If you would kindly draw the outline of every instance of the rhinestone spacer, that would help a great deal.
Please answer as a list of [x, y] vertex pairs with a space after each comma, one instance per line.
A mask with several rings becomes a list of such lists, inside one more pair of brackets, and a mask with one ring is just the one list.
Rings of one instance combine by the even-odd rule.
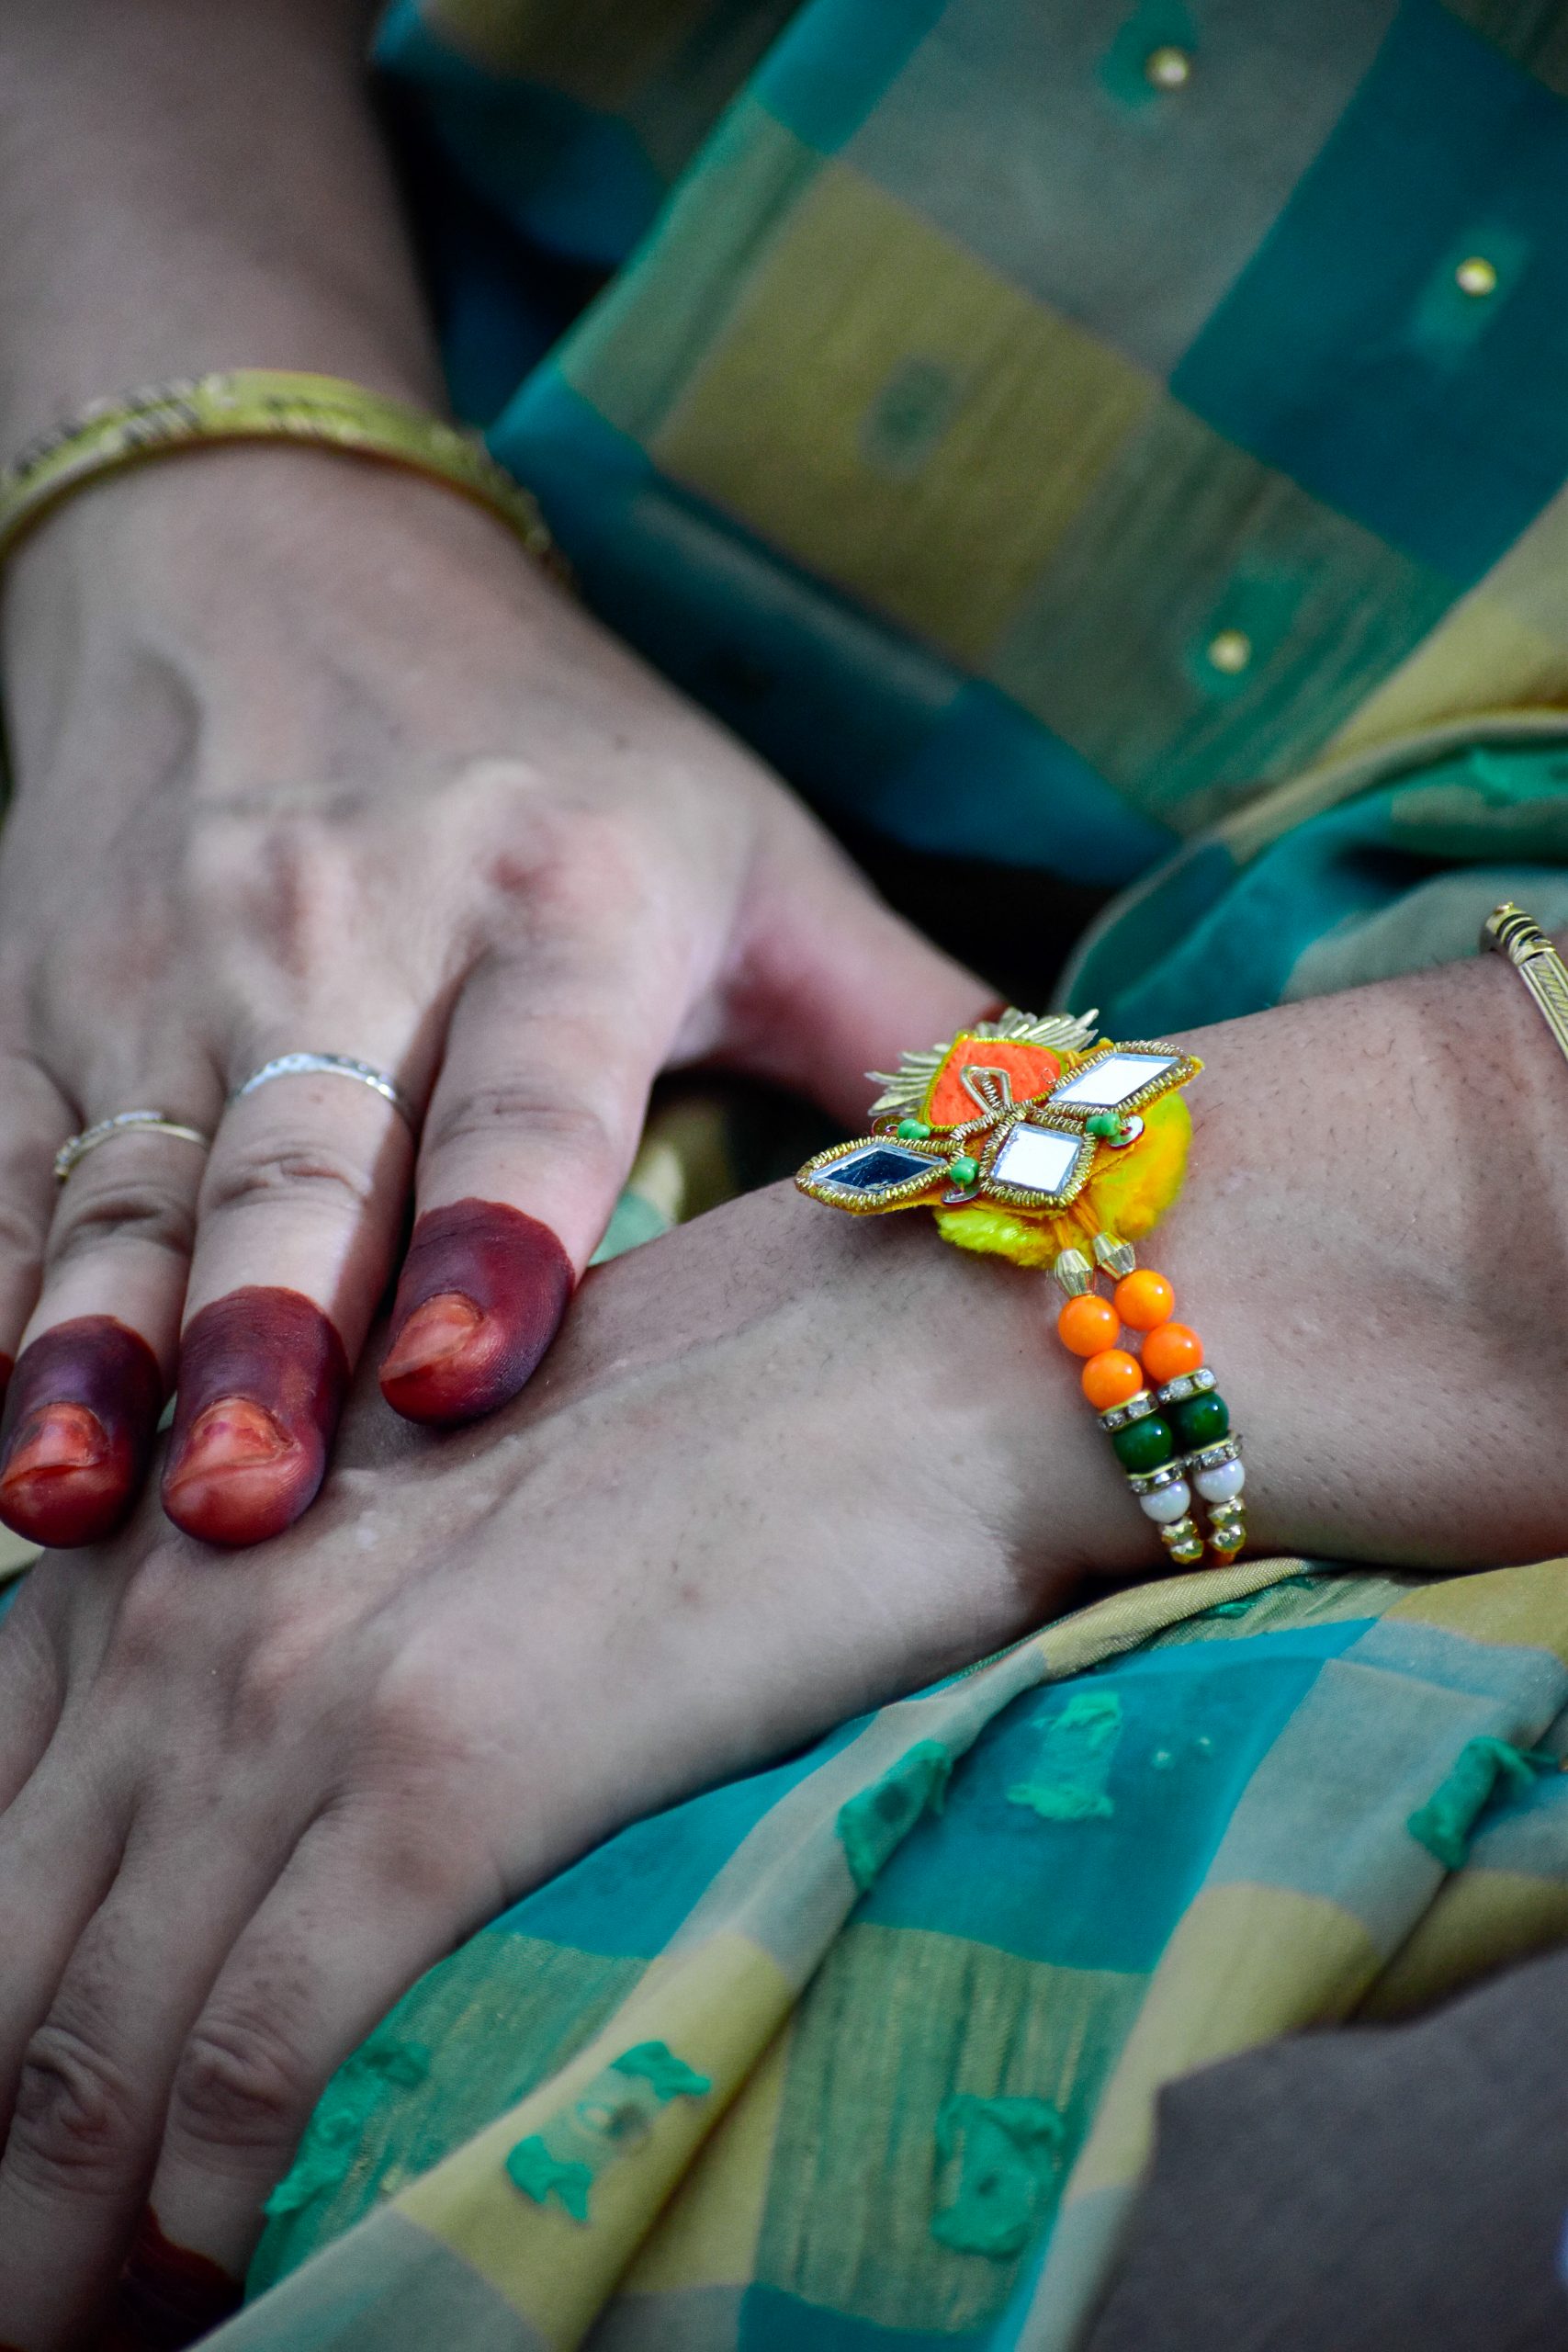
[[1137, 1262], [1135, 1250], [1131, 1244], [1117, 1240], [1108, 1233], [1100, 1232], [1094, 1237], [1092, 1246], [1096, 1261], [1105, 1272], [1121, 1279], [1135, 1271]]
[[1089, 1259], [1080, 1250], [1070, 1249], [1059, 1252], [1053, 1268], [1054, 1277], [1068, 1297], [1082, 1295], [1092, 1287], [1093, 1269]]
[[1216, 1376], [1208, 1366], [1201, 1366], [1192, 1373], [1179, 1375], [1160, 1387], [1156, 1393], [1156, 1401], [1159, 1406], [1181, 1402], [1194, 1396], [1213, 1391], [1217, 1386]]
[[1204, 1472], [1240, 1458], [1242, 1440], [1239, 1433], [1234, 1433], [1224, 1440], [1183, 1456], [1185, 1468], [1193, 1473]]
[[1173, 1461], [1146, 1473], [1129, 1474], [1128, 1484], [1134, 1494], [1140, 1497], [1160, 1491], [1171, 1486], [1184, 1481], [1185, 1472], [1182, 1463]]
[[1123, 1405], [1110, 1408], [1100, 1416], [1100, 1424], [1107, 1432], [1112, 1432], [1152, 1413], [1156, 1409], [1154, 1395], [1145, 1389], [1135, 1395]]

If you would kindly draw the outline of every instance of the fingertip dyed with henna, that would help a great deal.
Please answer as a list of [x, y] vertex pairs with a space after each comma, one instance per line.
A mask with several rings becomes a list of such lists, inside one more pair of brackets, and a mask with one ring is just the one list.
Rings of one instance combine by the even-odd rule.
[[108, 1316], [77, 1317], [47, 1331], [22, 1351], [7, 1385], [0, 1433], [0, 1520], [30, 1542], [61, 1548], [89, 1544], [115, 1532], [134, 1503], [146, 1469], [163, 1402], [164, 1384], [155, 1357], [141, 1337]]
[[121, 2277], [114, 2308], [98, 2343], [98, 2352], [175, 2352], [209, 2332], [240, 2307], [243, 2286], [209, 2257], [181, 2246], [167, 2238], [152, 2215], [144, 2216]]
[[504, 1204], [469, 1199], [425, 1213], [415, 1224], [394, 1303], [392, 1338], [380, 1369], [380, 1385], [389, 1403], [407, 1419], [437, 1426], [465, 1423], [499, 1408], [522, 1388], [552, 1341], [570, 1297], [574, 1273], [558, 1236], [540, 1221]]
[[307, 1509], [321, 1486], [347, 1385], [348, 1366], [342, 1342], [326, 1314], [300, 1293], [252, 1285], [214, 1302], [193, 1317], [182, 1340], [176, 1414], [162, 1488], [164, 1510], [177, 1527], [200, 1540], [232, 1547], [249, 1545], [283, 1532]]

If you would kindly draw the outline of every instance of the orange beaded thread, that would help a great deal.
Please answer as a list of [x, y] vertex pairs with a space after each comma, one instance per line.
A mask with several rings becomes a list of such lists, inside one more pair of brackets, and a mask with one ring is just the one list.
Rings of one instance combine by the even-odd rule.
[[[1209, 1508], [1209, 1544], [1221, 1564], [1234, 1559], [1245, 1544], [1241, 1449], [1196, 1330], [1174, 1319], [1176, 1295], [1170, 1281], [1152, 1268], [1127, 1267], [1109, 1300], [1095, 1291], [1087, 1260], [1065, 1253], [1055, 1271], [1069, 1294], [1057, 1317], [1058, 1335], [1071, 1353], [1082, 1359], [1081, 1383], [1086, 1398], [1099, 1415], [1138, 1501], [1176, 1563], [1196, 1566], [1204, 1556], [1205, 1542], [1193, 1516], [1194, 1489]], [[1143, 1337], [1140, 1355], [1121, 1345], [1123, 1328]], [[1132, 1250], [1122, 1244], [1116, 1256], [1124, 1266]]]
[[[1209, 1542], [1221, 1560], [1243, 1547], [1240, 1451], [1196, 1332], [1175, 1319], [1176, 1293], [1165, 1275], [1138, 1266], [1134, 1243], [1152, 1230], [1180, 1192], [1191, 1126], [1182, 1092], [1203, 1065], [1178, 1045], [1156, 1039], [1118, 1043], [1099, 1035], [1095, 1013], [1033, 1015], [1010, 1006], [930, 1048], [904, 1054], [897, 1071], [879, 1073], [869, 1134], [818, 1152], [796, 1175], [807, 1196], [855, 1216], [926, 1210], [950, 1245], [1053, 1272], [1066, 1298], [1058, 1320], [1063, 1344], [1082, 1362], [1081, 1383], [1146, 1515], [1177, 1562], [1201, 1561], [1206, 1546], [1192, 1516], [1194, 1492], [1209, 1506]], [[1101, 1273], [1115, 1283], [1110, 1300], [1094, 1287]]]

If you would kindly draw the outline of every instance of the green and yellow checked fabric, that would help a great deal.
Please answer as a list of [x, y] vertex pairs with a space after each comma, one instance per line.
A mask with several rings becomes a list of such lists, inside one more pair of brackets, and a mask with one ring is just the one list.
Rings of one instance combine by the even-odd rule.
[[[1138, 889], [1110, 916], [1071, 984], [1119, 1022], [1201, 1020], [1470, 946], [1499, 870], [1564, 918], [1561, 704], [1568, 677], [1568, 7], [1540, 0], [657, 0], [585, 10], [554, 0], [399, 0], [380, 52], [492, 238], [446, 245], [456, 380], [509, 306], [493, 241], [510, 239], [511, 293], [570, 266], [611, 277], [549, 355], [491, 400], [496, 449], [536, 488], [596, 608], [818, 799], [911, 842]], [[1365, 802], [1352, 837], [1319, 820], [1347, 795]], [[1451, 752], [1444, 787], [1383, 778], [1406, 779]]]
[[275, 2203], [246, 2311], [212, 2341], [235, 2352], [422, 2352], [444, 2339], [478, 2352], [550, 2352], [588, 2341], [604, 2352], [1023, 2352], [1070, 2347], [1097, 2302], [1148, 2150], [1154, 2094], [1172, 2075], [1314, 2021], [1397, 2014], [1490, 1965], [1568, 1935], [1568, 1581], [1562, 1563], [1441, 1581], [1314, 1571], [1278, 1560], [1160, 1583], [1107, 1600], [959, 1679], [845, 1728], [804, 1756], [627, 1830], [498, 1921], [421, 1982], [337, 2077]]

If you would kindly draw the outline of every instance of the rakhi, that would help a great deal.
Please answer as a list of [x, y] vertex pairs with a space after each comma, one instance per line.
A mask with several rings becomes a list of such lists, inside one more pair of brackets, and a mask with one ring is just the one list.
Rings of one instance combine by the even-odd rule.
[[1182, 1091], [1203, 1065], [1167, 1042], [1114, 1043], [1096, 1036], [1096, 1015], [1034, 1017], [1010, 1007], [996, 1022], [978, 1022], [948, 1043], [904, 1056], [898, 1073], [871, 1073], [884, 1091], [872, 1107], [872, 1134], [816, 1154], [797, 1174], [797, 1186], [812, 1199], [858, 1216], [928, 1207], [945, 1242], [1051, 1272], [1066, 1296], [1056, 1321], [1061, 1340], [1082, 1362], [1081, 1383], [1139, 1504], [1174, 1560], [1189, 1566], [1205, 1557], [1205, 1539], [1193, 1514], [1194, 1493], [1208, 1509], [1208, 1544], [1221, 1563], [1234, 1559], [1246, 1543], [1241, 1447], [1196, 1330], [1175, 1318], [1175, 1289], [1163, 1273], [1138, 1264], [1134, 1244], [1152, 1229], [1180, 1191], [1191, 1126]]

